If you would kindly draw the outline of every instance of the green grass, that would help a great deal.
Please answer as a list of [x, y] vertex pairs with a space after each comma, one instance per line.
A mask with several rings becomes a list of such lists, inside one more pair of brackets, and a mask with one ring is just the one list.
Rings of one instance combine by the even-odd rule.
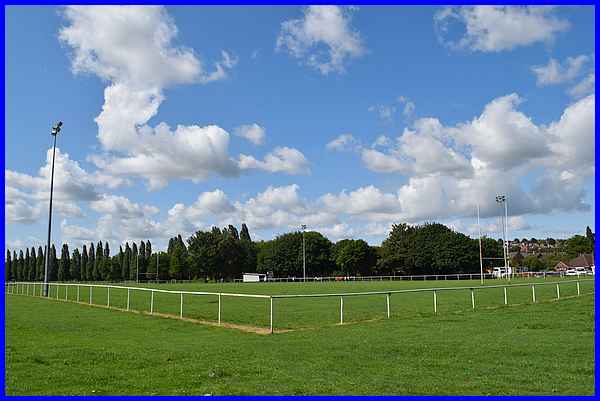
[[522, 305], [503, 308], [440, 312], [437, 316], [425, 314], [347, 325], [263, 335], [141, 315], [23, 296], [6, 296], [6, 392], [13, 395], [42, 394], [62, 395], [159, 394], [181, 395], [270, 394], [557, 394], [590, 395], [594, 393], [594, 300], [592, 294], [552, 302], [546, 300], [534, 305]]
[[[354, 282], [292, 283], [240, 283], [206, 284], [202, 283], [170, 284], [148, 284], [139, 286], [176, 290], [273, 295], [294, 294], [337, 293], [399, 290], [438, 287], [479, 287], [480, 281], [441, 280], [437, 281], [388, 281]], [[274, 298], [274, 330], [284, 330], [315, 328], [334, 325], [340, 323], [340, 297], [321, 298]], [[221, 313], [222, 322], [267, 329], [270, 324], [270, 299], [246, 298], [222, 296]], [[345, 296], [343, 318], [345, 323], [385, 319], [387, 315], [386, 295]], [[432, 292], [392, 294], [390, 298], [390, 310], [392, 318], [404, 319], [414, 317], [428, 317], [434, 314]], [[214, 295], [184, 295], [183, 315], [187, 318], [205, 321], [218, 321], [218, 297]], [[470, 290], [438, 291], [437, 296], [438, 315], [472, 310]], [[180, 294], [174, 294], [155, 292], [153, 308], [155, 313], [180, 316]], [[476, 309], [504, 307], [504, 293], [501, 287], [475, 291]], [[488, 285], [516, 283], [536, 283], [536, 301], [541, 302], [557, 298], [555, 285], [541, 285], [542, 283], [560, 280], [526, 279], [509, 282], [505, 280], [487, 281]], [[508, 305], [532, 303], [532, 289], [528, 286], [507, 289]], [[130, 309], [149, 312], [151, 301], [150, 291], [132, 291], [130, 293]], [[127, 309], [127, 289], [110, 289], [110, 307]], [[106, 288], [92, 288], [93, 304], [108, 305], [108, 294]], [[77, 300], [77, 289], [71, 286], [65, 295], [65, 286], [58, 288], [58, 299]], [[561, 298], [577, 294], [576, 284], [566, 282], [560, 285]], [[81, 286], [78, 300], [89, 303], [89, 287]], [[593, 281], [581, 282], [581, 293], [593, 291]], [[56, 298], [57, 286], [51, 286], [50, 296]]]

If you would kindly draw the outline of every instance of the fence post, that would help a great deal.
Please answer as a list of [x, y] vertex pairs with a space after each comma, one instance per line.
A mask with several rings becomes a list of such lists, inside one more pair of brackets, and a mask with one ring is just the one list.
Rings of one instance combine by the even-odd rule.
[[433, 294], [434, 313], [437, 313], [437, 293], [434, 289]]
[[180, 318], [184, 317], [183, 316], [183, 292], [181, 292], [180, 295]]
[[219, 293], [218, 296], [218, 323], [220, 326], [221, 322], [221, 293]]
[[128, 287], [127, 292], [127, 306], [126, 310], [129, 311], [130, 307], [130, 290]]
[[81, 301], [80, 300], [80, 287], [78, 283], [77, 285], [77, 302]]
[[532, 300], [534, 304], [536, 302], [535, 289], [535, 285], [533, 285], [531, 286], [532, 290]]
[[57, 284], [56, 287], [56, 298], [58, 301], [59, 297], [59, 284]]
[[151, 301], [150, 314], [153, 314], [154, 300], [154, 292], [152, 289], [151, 294]]
[[471, 295], [472, 307], [473, 311], [475, 309], [475, 305], [474, 290], [475, 289], [471, 288]]
[[270, 297], [270, 332], [272, 335], [273, 331], [273, 299], [274, 298]]
[[110, 308], [110, 287], [107, 287], [107, 308]]
[[557, 298], [558, 301], [560, 298], [560, 293], [559, 284], [557, 282], [556, 286]]
[[509, 304], [507, 302], [507, 288], [505, 287], [503, 287], [504, 291], [504, 303], [505, 305]]
[[389, 292], [386, 296], [387, 315], [387, 318], [390, 318], [390, 296]]
[[343, 296], [341, 296], [340, 299], [340, 324], [343, 324]]
[[577, 281], [577, 294], [579, 297], [580, 293], [580, 283], [581, 282]]

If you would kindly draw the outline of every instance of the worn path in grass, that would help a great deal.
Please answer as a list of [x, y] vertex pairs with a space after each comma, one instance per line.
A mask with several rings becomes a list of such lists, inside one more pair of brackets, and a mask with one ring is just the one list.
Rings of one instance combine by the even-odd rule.
[[581, 297], [529, 305], [379, 321], [278, 334], [267, 336], [135, 314], [124, 313], [28, 297], [7, 296], [6, 319], [6, 389], [8, 394], [171, 394], [175, 395], [208, 394], [571, 394], [594, 394], [594, 299], [590, 294]]

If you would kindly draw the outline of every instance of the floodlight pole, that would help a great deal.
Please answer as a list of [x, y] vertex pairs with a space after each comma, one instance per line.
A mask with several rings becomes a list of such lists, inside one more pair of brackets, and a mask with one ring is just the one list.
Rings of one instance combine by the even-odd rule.
[[483, 272], [482, 251], [482, 241], [481, 237], [480, 218], [480, 208], [478, 203], [477, 205], [477, 221], [479, 237], [478, 239], [479, 245], [479, 249], [480, 269], [480, 275], [481, 283], [483, 286], [484, 282]]
[[305, 242], [305, 230], [307, 226], [305, 225], [303, 225], [301, 226], [303, 231], [302, 235], [303, 241], [303, 281], [306, 282], [306, 261]]
[[505, 218], [505, 223], [504, 227], [505, 233], [506, 258], [507, 272], [510, 271], [510, 275], [514, 278], [514, 273], [511, 268], [510, 265], [509, 251], [508, 240], [508, 230], [507, 209], [507, 199], [505, 196], [504, 200]]
[[136, 254], [136, 283], [139, 283], [139, 250]]
[[[503, 222], [502, 232], [503, 236], [503, 251], [506, 273], [508, 278], [511, 279], [508, 271], [509, 267], [508, 260], [508, 248], [506, 240], [507, 232], [507, 214], [506, 195], [496, 195], [496, 203], [504, 204], [505, 214]], [[502, 220], [502, 216], [500, 219]]]
[[54, 175], [55, 155], [56, 144], [58, 133], [60, 133], [63, 122], [59, 121], [52, 127], [51, 134], [54, 138], [53, 145], [53, 152], [51, 174], [50, 196], [49, 199], [49, 211], [48, 234], [48, 239], [46, 248], [45, 267], [44, 277], [43, 296], [48, 296], [48, 278], [49, 262], [50, 254], [51, 232], [52, 205], [53, 197], [53, 179]]

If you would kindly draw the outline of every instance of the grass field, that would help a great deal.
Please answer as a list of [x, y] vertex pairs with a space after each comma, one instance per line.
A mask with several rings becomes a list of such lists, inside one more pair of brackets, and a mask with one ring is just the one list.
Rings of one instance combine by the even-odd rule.
[[[540, 303], [471, 310], [469, 295], [462, 308], [433, 316], [431, 312], [396, 314], [390, 319], [264, 335], [110, 310], [23, 296], [6, 296], [6, 393], [14, 395], [39, 394], [74, 395], [141, 394], [200, 395], [249, 394], [549, 394], [569, 394], [590, 395], [594, 393], [594, 297], [590, 294], [551, 302], [552, 294], [539, 293]], [[289, 286], [244, 286], [247, 291], [291, 291]], [[299, 291], [314, 291], [308, 284], [293, 288]], [[400, 300], [394, 300], [394, 310], [400, 311]], [[352, 289], [361, 288], [364, 283], [351, 283]], [[329, 323], [329, 315], [314, 319]], [[561, 297], [569, 291], [566, 285]]]
[[[202, 283], [176, 284], [147, 284], [146, 287], [173, 290], [255, 294], [274, 296], [294, 294], [337, 293], [386, 291], [441, 287], [479, 287], [480, 281], [374, 281], [368, 282], [284, 283], [240, 283], [206, 284]], [[275, 298], [273, 315], [274, 331], [322, 327], [340, 323], [340, 297], [321, 298]], [[243, 326], [265, 332], [270, 324], [270, 300], [262, 298], [245, 298], [221, 296], [221, 319], [223, 323]], [[387, 315], [387, 303], [386, 294], [344, 297], [343, 318], [345, 323], [385, 319]], [[434, 314], [432, 292], [394, 294], [390, 296], [390, 318], [428, 317]], [[181, 311], [181, 299], [179, 294], [156, 292], [151, 302], [151, 292], [131, 290], [129, 296], [129, 310], [149, 312], [153, 303], [153, 313], [175, 316], [179, 316]], [[218, 295], [195, 295], [185, 294], [183, 298], [183, 317], [191, 319], [213, 322], [218, 320]], [[471, 291], [465, 290], [437, 291], [437, 314], [444, 314], [472, 310]], [[524, 283], [536, 283], [535, 293], [537, 302], [549, 301], [557, 297], [555, 285], [544, 285], [561, 279], [521, 279], [510, 282], [503, 280], [488, 281], [488, 285]], [[502, 288], [488, 288], [474, 292], [476, 309], [495, 308], [504, 306], [504, 293]], [[509, 305], [532, 303], [532, 291], [530, 286], [507, 288], [507, 300]], [[127, 289], [111, 288], [110, 293], [110, 307], [127, 309]], [[74, 301], [78, 300], [76, 287], [53, 287], [50, 291], [50, 296]], [[92, 303], [99, 305], [108, 305], [108, 290], [104, 288], [92, 288]], [[566, 278], [560, 286], [560, 297], [569, 297], [577, 294], [577, 285]], [[89, 302], [90, 288], [81, 286], [79, 290], [79, 301]], [[594, 281], [580, 281], [580, 289], [582, 293], [593, 291]]]

